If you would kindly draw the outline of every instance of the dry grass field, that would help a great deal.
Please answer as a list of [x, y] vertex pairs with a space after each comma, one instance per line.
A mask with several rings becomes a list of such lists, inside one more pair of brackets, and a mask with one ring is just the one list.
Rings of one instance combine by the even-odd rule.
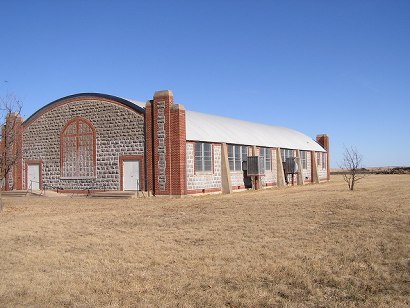
[[82, 197], [46, 198], [38, 197], [5, 199], [5, 209], [0, 215], [0, 307], [28, 306], [33, 307], [121, 307], [125, 306], [148, 307], [408, 307], [410, 303], [410, 175], [371, 175], [358, 184], [357, 191], [349, 192], [339, 176], [333, 177], [332, 182], [319, 185], [237, 193], [230, 195], [214, 195], [172, 199], [95, 200]]

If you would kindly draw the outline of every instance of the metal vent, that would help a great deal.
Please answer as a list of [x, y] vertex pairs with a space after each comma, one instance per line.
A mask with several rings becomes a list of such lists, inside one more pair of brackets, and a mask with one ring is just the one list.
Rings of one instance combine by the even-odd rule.
[[258, 176], [263, 175], [265, 174], [265, 170], [264, 161], [262, 157], [258, 156], [248, 156], [247, 173], [248, 176]]
[[296, 158], [294, 157], [287, 157], [284, 163], [283, 162], [285, 173], [288, 174], [294, 174], [298, 172], [298, 166], [296, 162]]

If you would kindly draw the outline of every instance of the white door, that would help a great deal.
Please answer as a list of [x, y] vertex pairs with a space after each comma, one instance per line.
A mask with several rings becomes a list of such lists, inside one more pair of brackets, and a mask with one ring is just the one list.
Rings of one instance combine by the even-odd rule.
[[127, 160], [123, 161], [123, 190], [139, 190], [139, 161], [135, 160]]
[[27, 175], [28, 175], [27, 182], [28, 188], [34, 190], [40, 190], [40, 164], [28, 164], [28, 168]]

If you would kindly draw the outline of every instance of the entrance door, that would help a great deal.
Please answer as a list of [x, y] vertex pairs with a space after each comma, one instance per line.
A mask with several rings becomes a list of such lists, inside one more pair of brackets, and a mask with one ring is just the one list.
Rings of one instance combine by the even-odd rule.
[[135, 190], [135, 191], [139, 190], [139, 161], [137, 160], [124, 160], [123, 163], [123, 189], [124, 191], [129, 190]]
[[40, 190], [40, 164], [36, 163], [32, 163], [34, 164], [28, 164], [27, 167], [28, 168], [27, 173], [27, 185], [30, 190], [31, 187], [31, 190]]

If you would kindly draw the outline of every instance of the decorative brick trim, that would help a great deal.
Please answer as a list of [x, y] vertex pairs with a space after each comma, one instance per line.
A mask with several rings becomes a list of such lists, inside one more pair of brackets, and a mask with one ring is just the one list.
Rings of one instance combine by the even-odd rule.
[[92, 135], [93, 145], [92, 153], [93, 165], [93, 173], [92, 177], [96, 177], [96, 171], [97, 167], [96, 162], [97, 161], [96, 156], [96, 131], [94, 126], [92, 122], [87, 119], [83, 117], [75, 117], [68, 121], [61, 131], [60, 134], [60, 177], [65, 178], [64, 170], [63, 166], [65, 150], [64, 143], [64, 132], [72, 123], [76, 123], [76, 133], [72, 136], [76, 137], [76, 154], [79, 150], [79, 142], [78, 138], [81, 136], [78, 132], [79, 128], [79, 121], [85, 122], [91, 129], [93, 133], [84, 135]]
[[25, 127], [32, 124], [34, 122], [40, 117], [44, 114], [50, 111], [63, 105], [68, 104], [73, 102], [86, 101], [99, 101], [108, 102], [114, 104], [119, 105], [135, 112], [144, 113], [126, 105], [125, 104], [103, 96], [98, 96], [90, 95], [88, 96], [75, 96], [59, 101], [53, 102], [46, 106], [41, 109], [32, 115], [30, 118], [23, 122], [23, 126]]

